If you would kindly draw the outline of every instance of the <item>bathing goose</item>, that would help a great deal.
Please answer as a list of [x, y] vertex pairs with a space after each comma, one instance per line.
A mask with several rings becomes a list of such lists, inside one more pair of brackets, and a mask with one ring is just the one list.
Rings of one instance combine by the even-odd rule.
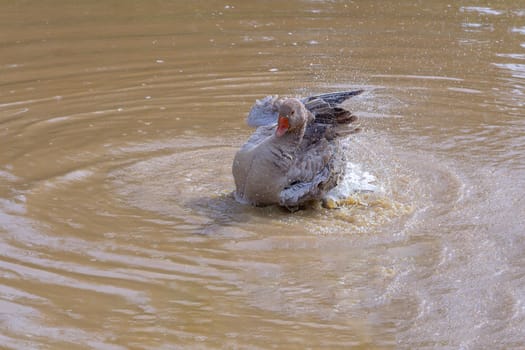
[[238, 201], [257, 206], [277, 204], [293, 211], [312, 201], [323, 199], [324, 195], [338, 184], [344, 174], [346, 162], [345, 153], [340, 141], [341, 137], [360, 131], [353, 123], [357, 118], [339, 104], [351, 97], [360, 94], [363, 90], [355, 90], [313, 96], [301, 99], [293, 98], [280, 99], [275, 96], [269, 96], [255, 103], [247, 119], [249, 125], [258, 128], [235, 155], [232, 168], [236, 189], [234, 195]]

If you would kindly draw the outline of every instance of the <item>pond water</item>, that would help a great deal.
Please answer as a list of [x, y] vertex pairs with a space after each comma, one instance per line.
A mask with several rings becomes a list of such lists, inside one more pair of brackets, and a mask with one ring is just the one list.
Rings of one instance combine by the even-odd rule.
[[[222, 1], [103, 1], [77, 2], [44, 0], [3, 2], [0, 19], [0, 347], [8, 349], [460, 349], [517, 349], [525, 347], [525, 82], [525, 8], [514, 1], [398, 1], [268, 1], [264, 2]], [[299, 96], [358, 88], [366, 91], [346, 104], [360, 119], [363, 132], [348, 139], [352, 164], [376, 178], [377, 193], [357, 194], [340, 210], [313, 208], [291, 214], [276, 207], [252, 208], [233, 201], [231, 166], [234, 153], [253, 131], [243, 121], [255, 100], [268, 95]]]

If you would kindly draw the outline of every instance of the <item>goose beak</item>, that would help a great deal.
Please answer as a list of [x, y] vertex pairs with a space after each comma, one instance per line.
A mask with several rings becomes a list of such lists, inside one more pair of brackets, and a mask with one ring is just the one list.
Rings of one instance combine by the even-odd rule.
[[279, 116], [278, 121], [278, 125], [275, 133], [277, 137], [281, 137], [282, 136], [288, 131], [289, 127], [289, 120], [287, 117]]

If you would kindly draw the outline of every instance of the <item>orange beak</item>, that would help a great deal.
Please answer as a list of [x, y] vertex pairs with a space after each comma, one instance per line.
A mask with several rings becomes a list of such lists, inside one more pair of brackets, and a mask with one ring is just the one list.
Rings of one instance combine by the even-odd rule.
[[289, 128], [289, 119], [285, 117], [281, 116], [279, 116], [278, 121], [278, 125], [276, 131], [276, 136], [280, 137], [284, 135], [288, 130]]

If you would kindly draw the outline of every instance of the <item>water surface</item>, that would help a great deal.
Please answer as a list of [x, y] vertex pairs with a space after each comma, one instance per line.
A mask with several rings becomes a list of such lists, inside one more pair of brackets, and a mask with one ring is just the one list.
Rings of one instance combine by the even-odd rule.
[[[0, 15], [0, 331], [0, 347], [10, 349], [305, 349], [309, 348], [354, 349], [517, 349], [525, 347], [525, 262], [523, 258], [525, 218], [525, 10], [515, 2], [370, 2], [308, 1], [228, 2], [100, 1], [81, 3], [50, 1], [4, 1]], [[253, 101], [269, 94], [296, 96], [357, 88], [367, 91], [347, 104], [360, 118], [364, 131], [349, 140], [352, 161], [376, 177], [380, 192], [353, 196], [351, 204], [339, 210], [315, 208], [290, 214], [278, 208], [250, 208], [232, 200], [231, 160], [251, 131], [243, 121]]]

